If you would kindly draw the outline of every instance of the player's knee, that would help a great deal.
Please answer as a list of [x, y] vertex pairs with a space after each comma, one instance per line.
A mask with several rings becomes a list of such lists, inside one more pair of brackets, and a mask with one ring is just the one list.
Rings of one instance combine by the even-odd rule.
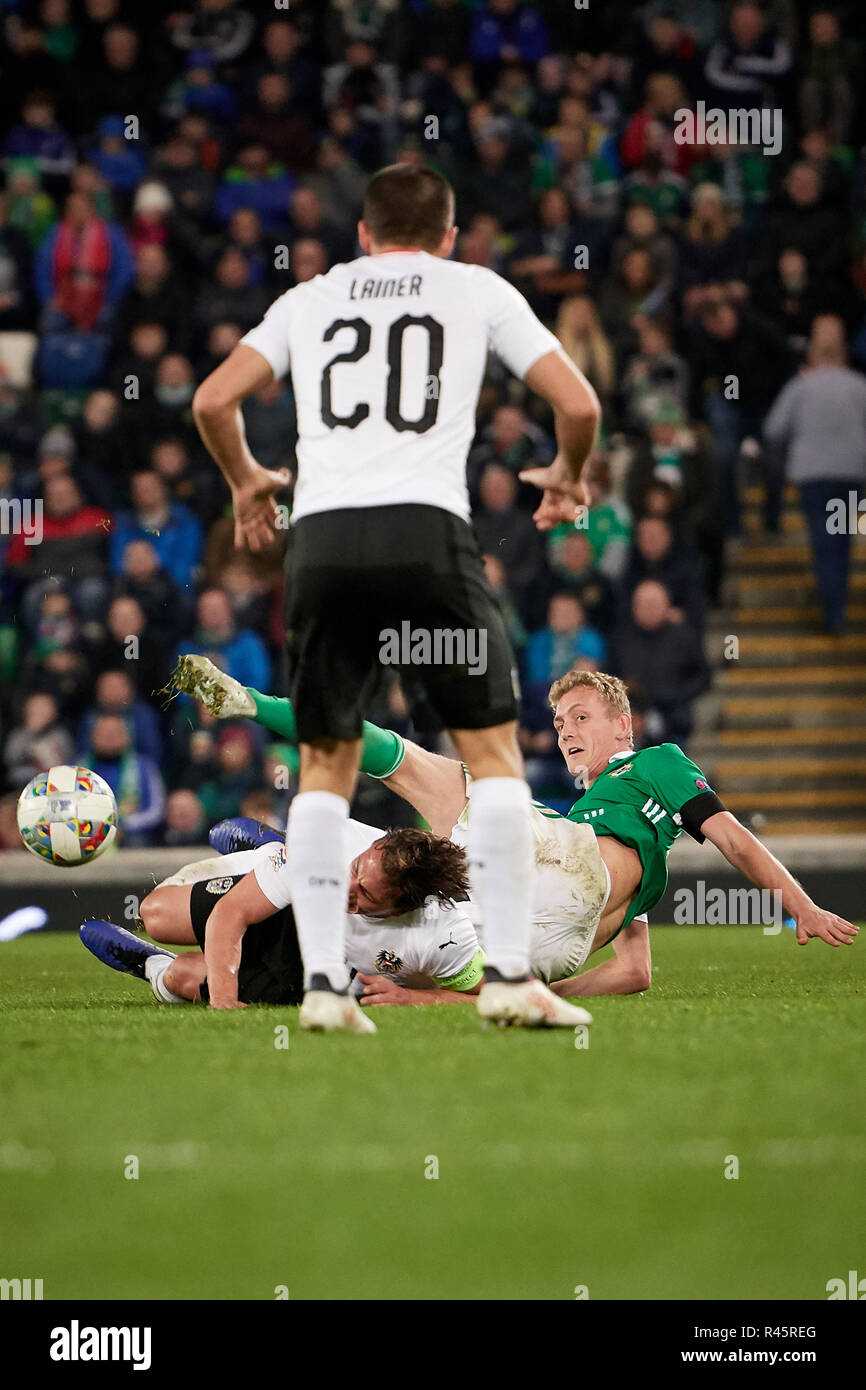
[[652, 979], [652, 972], [650, 963], [646, 963], [636, 971], [634, 979], [634, 988], [635, 992], [641, 992], [647, 990], [651, 987]]
[[164, 894], [160, 888], [156, 888], [143, 899], [140, 905], [139, 914], [144, 925], [146, 931], [154, 940], [163, 940], [161, 934], [167, 923], [167, 915]]

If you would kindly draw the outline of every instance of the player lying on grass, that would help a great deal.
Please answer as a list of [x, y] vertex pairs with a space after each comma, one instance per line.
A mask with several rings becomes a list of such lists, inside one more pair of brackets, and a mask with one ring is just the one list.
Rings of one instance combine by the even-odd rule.
[[[536, 803], [533, 812], [537, 864], [542, 881], [534, 907], [532, 966], [561, 996], [622, 992], [628, 978], [641, 979], [637, 989], [648, 986], [650, 966], [648, 930], [639, 918], [661, 900], [667, 885], [667, 853], [684, 829], [699, 842], [709, 838], [736, 869], [760, 888], [780, 892], [784, 912], [796, 920], [799, 945], [816, 936], [833, 946], [851, 943], [858, 928], [816, 905], [777, 859], [727, 811], [698, 768], [675, 744], [665, 744], [634, 753], [628, 697], [622, 681], [601, 673], [571, 671], [551, 686], [550, 703], [561, 752], [569, 770], [586, 787], [566, 818]], [[369, 724], [364, 729], [362, 768], [407, 800], [437, 833], [464, 844], [472, 794], [461, 765]], [[294, 736], [291, 703], [241, 687], [202, 657], [186, 657], [179, 664], [175, 683], [222, 718], [252, 717], [287, 738]], [[575, 979], [574, 975], [588, 955], [628, 931], [628, 950]], [[537, 939], [541, 926], [546, 926], [547, 952]]]
[[[243, 919], [246, 929], [237, 973], [241, 1003], [299, 1004], [302, 997], [302, 969], [291, 907], [276, 909], [263, 890], [285, 866], [285, 848], [280, 836], [260, 847], [193, 862], [159, 884], [141, 903], [140, 918], [148, 934], [159, 943], [182, 946], [198, 945], [200, 950], [173, 955], [110, 923], [88, 922], [81, 929], [82, 940], [105, 963], [147, 979], [158, 1000], [208, 1002], [206, 942], [215, 929]], [[347, 915], [348, 965], [352, 971], [372, 975], [380, 968], [407, 982], [421, 981], [444, 992], [451, 989], [477, 992], [483, 972], [483, 959], [474, 927], [464, 908], [468, 881], [464, 851], [425, 831], [403, 830], [388, 833], [351, 821]]]
[[[289, 904], [275, 909], [273, 884], [285, 874], [285, 847], [280, 836], [269, 843], [191, 864], [156, 887], [141, 903], [140, 916], [149, 936], [164, 945], [198, 945], [199, 950], [174, 955], [111, 923], [96, 920], [82, 925], [81, 940], [104, 964], [147, 981], [160, 1002], [210, 1002], [216, 1008], [258, 1003], [299, 1005], [303, 996], [303, 971], [293, 913]], [[483, 979], [484, 959], [467, 907], [468, 878], [465, 851], [450, 841], [421, 830], [403, 829], [381, 833], [378, 829], [349, 821], [349, 885], [346, 912], [347, 967], [355, 976], [355, 991], [365, 1003], [377, 1003], [380, 988], [395, 983], [416, 1003], [454, 1002], [477, 997]], [[237, 940], [236, 999], [228, 1006], [209, 999], [207, 950], [215, 934]], [[587, 1011], [568, 1006], [572, 1026], [593, 1021]], [[220, 844], [222, 825], [211, 831], [212, 842]]]

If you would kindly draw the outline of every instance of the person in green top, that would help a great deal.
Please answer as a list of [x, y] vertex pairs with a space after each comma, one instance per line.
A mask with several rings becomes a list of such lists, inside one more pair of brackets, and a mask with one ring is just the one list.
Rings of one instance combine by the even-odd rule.
[[[540, 803], [533, 803], [539, 881], [557, 852], [566, 882], [562, 893], [555, 878], [535, 904], [547, 937], [555, 923], [546, 907], [589, 895], [600, 865], [609, 885], [606, 900], [602, 893], [592, 921], [575, 923], [581, 961], [611, 943], [615, 957], [580, 973], [551, 973], [551, 988], [563, 997], [635, 992], [650, 987], [651, 961], [646, 913], [660, 901], [667, 887], [667, 855], [684, 830], [699, 842], [710, 839], [730, 863], [761, 889], [780, 891], [783, 911], [795, 919], [799, 945], [816, 936], [832, 946], [852, 943], [858, 928], [816, 905], [782, 865], [727, 809], [695, 763], [671, 742], [635, 752], [628, 695], [621, 679], [603, 673], [572, 670], [551, 685], [549, 696], [559, 747], [570, 774], [585, 787], [566, 817]], [[407, 800], [436, 834], [462, 842], [471, 805], [471, 785], [462, 763], [423, 749], [391, 731], [364, 724], [361, 769]], [[296, 737], [291, 702], [242, 687], [200, 656], [183, 658], [175, 683], [221, 718], [250, 717], [291, 741]], [[365, 1004], [413, 1004], [412, 991], [382, 978], [361, 1002]], [[593, 831], [594, 845], [588, 848], [586, 829]]]

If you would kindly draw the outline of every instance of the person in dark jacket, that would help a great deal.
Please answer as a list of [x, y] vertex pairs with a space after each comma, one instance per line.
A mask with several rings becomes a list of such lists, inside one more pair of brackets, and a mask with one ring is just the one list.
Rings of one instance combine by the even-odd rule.
[[681, 743], [687, 739], [692, 729], [692, 701], [710, 686], [710, 672], [698, 635], [687, 622], [673, 620], [669, 595], [663, 585], [654, 580], [646, 580], [635, 589], [632, 600], [630, 624], [616, 637], [611, 653], [613, 670], [641, 697], [648, 711], [658, 716], [657, 727], [661, 729], [660, 740]]

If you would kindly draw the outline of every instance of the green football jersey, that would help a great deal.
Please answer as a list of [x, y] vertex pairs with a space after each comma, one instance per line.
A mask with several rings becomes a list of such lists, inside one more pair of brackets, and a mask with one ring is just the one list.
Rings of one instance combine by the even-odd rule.
[[618, 754], [595, 780], [567, 815], [570, 820], [590, 822], [597, 836], [610, 835], [637, 851], [644, 872], [636, 894], [626, 913], [623, 926], [659, 902], [667, 887], [667, 854], [684, 828], [700, 842], [700, 822], [724, 808], [697, 766], [675, 744], [667, 743], [635, 752]]

